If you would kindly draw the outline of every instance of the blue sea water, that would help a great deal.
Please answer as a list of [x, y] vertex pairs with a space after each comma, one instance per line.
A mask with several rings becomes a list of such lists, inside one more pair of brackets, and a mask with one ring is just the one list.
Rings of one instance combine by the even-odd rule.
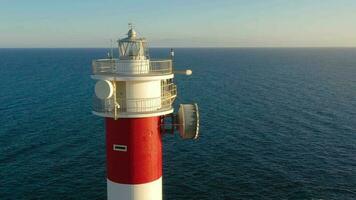
[[[226, 200], [235, 199], [356, 199], [356, 49], [339, 48], [322, 49], [314, 48], [280, 49], [256, 48], [240, 49], [198, 49], [176, 49], [176, 68], [190, 68], [194, 71], [192, 77], [176, 76], [179, 97], [176, 103], [198, 102], [201, 114], [201, 137], [196, 141], [183, 141], [177, 135], [164, 135], [164, 199]], [[0, 49], [0, 199], [106, 199], [104, 119], [91, 115], [91, 109], [94, 81], [90, 79], [92, 59], [105, 57], [107, 49]], [[169, 49], [150, 49], [151, 57], [167, 57]]]

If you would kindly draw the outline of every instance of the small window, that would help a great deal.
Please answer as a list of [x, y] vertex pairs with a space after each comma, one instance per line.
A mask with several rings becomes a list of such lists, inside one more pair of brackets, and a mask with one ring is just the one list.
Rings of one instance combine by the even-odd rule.
[[114, 144], [113, 147], [114, 152], [115, 151], [119, 151], [126, 152], [127, 150], [127, 146], [125, 145], [120, 145]]

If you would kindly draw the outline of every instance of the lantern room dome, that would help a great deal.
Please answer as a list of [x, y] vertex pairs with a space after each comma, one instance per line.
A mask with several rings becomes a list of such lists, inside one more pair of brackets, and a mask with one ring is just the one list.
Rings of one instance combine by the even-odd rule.
[[132, 28], [128, 31], [127, 36], [128, 34], [128, 38], [135, 38], [137, 34], [136, 31]]
[[119, 51], [119, 59], [122, 60], [144, 60], [148, 59], [148, 52], [145, 38], [140, 38], [137, 36], [137, 32], [131, 27], [127, 33], [127, 37], [122, 39], [118, 39]]

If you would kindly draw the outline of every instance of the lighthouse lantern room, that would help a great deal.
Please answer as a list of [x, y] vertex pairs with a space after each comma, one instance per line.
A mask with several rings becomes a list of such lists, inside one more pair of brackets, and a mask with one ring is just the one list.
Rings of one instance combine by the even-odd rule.
[[107, 176], [107, 192], [109, 200], [162, 200], [162, 137], [165, 132], [179, 131], [182, 139], [197, 139], [199, 132], [199, 114], [197, 104], [181, 104], [178, 113], [174, 115], [173, 103], [177, 95], [177, 88], [173, 81], [174, 74], [192, 74], [191, 70], [179, 71], [173, 71], [173, 50], [170, 59], [150, 60], [147, 45], [145, 38], [140, 38], [131, 25], [126, 38], [118, 39], [119, 59], [115, 59], [111, 54], [109, 58], [94, 60], [92, 64], [93, 68], [92, 78], [96, 81], [93, 108], [94, 114], [105, 118], [106, 132]]

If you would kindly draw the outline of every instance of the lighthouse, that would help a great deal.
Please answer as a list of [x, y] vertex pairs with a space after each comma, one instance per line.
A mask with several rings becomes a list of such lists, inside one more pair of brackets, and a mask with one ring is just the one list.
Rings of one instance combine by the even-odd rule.
[[178, 132], [183, 139], [196, 139], [199, 134], [199, 114], [197, 104], [180, 104], [178, 112], [174, 112], [173, 104], [177, 96], [177, 88], [173, 80], [175, 74], [192, 74], [191, 70], [178, 71], [173, 69], [173, 61], [174, 53], [172, 49], [168, 59], [150, 59], [146, 39], [139, 36], [131, 25], [126, 37], [118, 40], [118, 46], [119, 54], [117, 59], [112, 55], [104, 59], [94, 60], [92, 64], [93, 70], [91, 77], [96, 81], [93, 102], [93, 114], [105, 118], [106, 140], [107, 174], [107, 194], [109, 200], [162, 200], [162, 136], [166, 133]]

